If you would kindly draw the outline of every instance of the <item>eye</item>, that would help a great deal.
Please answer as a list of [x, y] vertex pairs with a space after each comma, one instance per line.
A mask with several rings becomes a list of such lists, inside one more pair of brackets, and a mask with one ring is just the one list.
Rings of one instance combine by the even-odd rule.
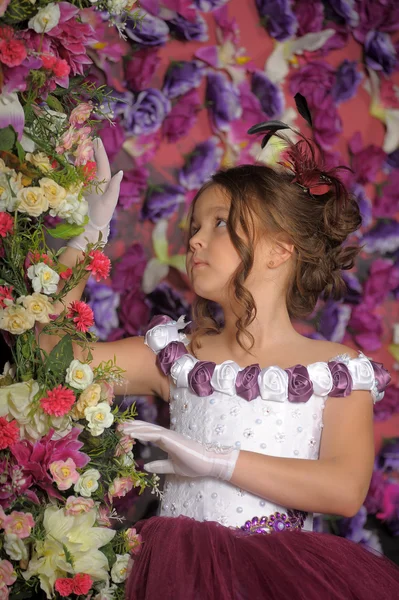
[[216, 226], [218, 229], [221, 224], [223, 227], [227, 226], [227, 221], [226, 219], [218, 218], [216, 220]]

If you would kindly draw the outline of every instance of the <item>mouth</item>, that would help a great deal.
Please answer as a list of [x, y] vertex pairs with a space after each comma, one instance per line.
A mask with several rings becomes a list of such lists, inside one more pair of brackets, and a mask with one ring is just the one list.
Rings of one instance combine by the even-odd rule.
[[192, 261], [192, 268], [200, 268], [206, 266], [208, 266], [208, 263], [205, 261], [197, 259], [196, 259]]

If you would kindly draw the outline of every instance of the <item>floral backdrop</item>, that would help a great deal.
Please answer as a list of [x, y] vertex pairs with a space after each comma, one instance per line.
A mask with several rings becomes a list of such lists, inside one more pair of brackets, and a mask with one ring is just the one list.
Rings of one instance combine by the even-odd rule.
[[[121, 40], [98, 15], [94, 25], [101, 41], [93, 46], [90, 76], [94, 82], [112, 87], [118, 100], [112, 103], [114, 124], [107, 123], [100, 133], [115, 170], [124, 168], [124, 178], [108, 251], [114, 266], [108, 285], [91, 281], [87, 287], [88, 300], [94, 312], [96, 333], [105, 341], [143, 333], [152, 315], [164, 313], [176, 318], [190, 312], [191, 293], [184, 272], [184, 241], [186, 212], [197, 190], [218, 167], [257, 160], [272, 160], [260, 152], [259, 141], [248, 138], [249, 126], [267, 119], [279, 119], [307, 130], [294, 109], [293, 96], [298, 91], [306, 97], [313, 116], [313, 134], [325, 152], [329, 165], [345, 164], [352, 167], [346, 182], [360, 203], [364, 223], [357, 235], [363, 248], [354, 271], [345, 274], [348, 290], [343, 301], [320, 304], [308, 320], [297, 327], [313, 337], [346, 343], [385, 363], [392, 373], [392, 382], [383, 401], [374, 405], [377, 449], [399, 430], [399, 328], [394, 326], [399, 320], [399, 220], [399, 4], [391, 0], [141, 0], [142, 24], [126, 30], [127, 40]], [[392, 535], [399, 535], [399, 439], [386, 442], [376, 460], [375, 472], [366, 504], [354, 519], [328, 522], [328, 529], [374, 547], [379, 547], [375, 535], [363, 528], [368, 514], [376, 517]], [[143, 418], [167, 420], [166, 410], [149, 399], [124, 398], [124, 405], [135, 400]]]

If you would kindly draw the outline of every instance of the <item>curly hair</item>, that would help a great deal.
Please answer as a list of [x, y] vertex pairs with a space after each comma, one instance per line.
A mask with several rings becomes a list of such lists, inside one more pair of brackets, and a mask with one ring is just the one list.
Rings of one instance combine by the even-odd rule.
[[[286, 288], [286, 303], [290, 318], [302, 318], [313, 311], [319, 298], [341, 298], [347, 288], [341, 271], [351, 269], [360, 250], [359, 246], [345, 243], [350, 235], [360, 227], [361, 219], [359, 207], [355, 199], [349, 195], [337, 172], [341, 167], [325, 172], [316, 161], [313, 150], [309, 144], [311, 154], [307, 158], [307, 175], [313, 186], [329, 184], [326, 192], [316, 196], [303, 183], [304, 177], [300, 180], [296, 173], [259, 164], [247, 164], [218, 171], [198, 192], [192, 203], [190, 221], [196, 201], [204, 190], [214, 185], [221, 187], [227, 194], [231, 202], [227, 223], [230, 238], [241, 259], [241, 264], [233, 275], [230, 283], [235, 300], [242, 309], [241, 314], [236, 314], [237, 341], [244, 350], [250, 351], [255, 341], [247, 329], [256, 317], [255, 300], [245, 284], [254, 262], [255, 237], [263, 232], [276, 237], [284, 233], [294, 246], [292, 273]], [[194, 323], [191, 341], [193, 349], [201, 347], [199, 340], [204, 334], [215, 334], [221, 332], [221, 325], [214, 315], [213, 304], [204, 298], [197, 296], [193, 304]], [[289, 163], [300, 161], [299, 151], [295, 150], [291, 153]], [[244, 231], [244, 238], [237, 234], [238, 230]], [[298, 144], [290, 148], [298, 148]]]

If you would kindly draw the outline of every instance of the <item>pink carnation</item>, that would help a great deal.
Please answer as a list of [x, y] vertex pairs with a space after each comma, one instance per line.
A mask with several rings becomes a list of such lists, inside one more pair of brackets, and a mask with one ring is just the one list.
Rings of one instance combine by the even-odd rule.
[[41, 57], [42, 63], [44, 68], [48, 70], [52, 70], [57, 61], [57, 57], [51, 54], [46, 53], [41, 55]]
[[50, 415], [58, 417], [66, 415], [71, 409], [75, 401], [75, 396], [73, 391], [59, 384], [55, 389], [47, 391], [47, 395], [40, 399], [40, 403], [44, 412]]
[[18, 424], [15, 420], [9, 421], [4, 417], [0, 417], [0, 451], [10, 447], [18, 441], [19, 437], [19, 429]]
[[27, 55], [27, 50], [25, 46], [21, 41], [16, 39], [6, 40], [0, 40], [0, 62], [1, 62], [9, 67], [16, 67], [20, 65], [26, 59]]
[[111, 267], [111, 263], [109, 258], [99, 250], [93, 250], [88, 254], [92, 259], [91, 263], [86, 267], [86, 270], [90, 271], [95, 278], [97, 282], [102, 279], [106, 279], [109, 275]]
[[7, 306], [4, 302], [5, 299], [13, 300], [12, 292], [14, 287], [10, 286], [0, 286], [0, 308], [3, 309]]
[[66, 60], [62, 59], [58, 59], [53, 67], [53, 72], [56, 77], [61, 79], [68, 76], [70, 73], [71, 69]]
[[73, 301], [69, 306], [69, 311], [66, 316], [67, 318], [71, 318], [76, 325], [76, 330], [83, 332], [87, 332], [90, 327], [94, 324], [94, 315], [92, 310], [85, 302], [81, 301]]
[[16, 581], [17, 577], [12, 564], [7, 560], [0, 560], [0, 581], [6, 585], [12, 585]]
[[59, 275], [62, 280], [66, 280], [70, 278], [73, 273], [73, 272], [72, 268], [67, 268], [67, 269], [59, 273]]
[[58, 578], [55, 582], [55, 586], [54, 584], [55, 589], [62, 597], [66, 597], [73, 593], [74, 583], [72, 578]]
[[88, 574], [78, 573], [73, 579], [73, 593], [79, 595], [83, 595], [88, 593], [93, 583], [93, 579]]
[[4, 212], [0, 213], [0, 236], [2, 237], [6, 237], [6, 235], [13, 232], [14, 220], [8, 213]]
[[23, 539], [29, 537], [32, 529], [35, 525], [33, 517], [31, 513], [27, 513], [16, 511], [14, 511], [9, 515], [5, 517], [3, 526], [6, 534], [15, 534], [18, 538]]

